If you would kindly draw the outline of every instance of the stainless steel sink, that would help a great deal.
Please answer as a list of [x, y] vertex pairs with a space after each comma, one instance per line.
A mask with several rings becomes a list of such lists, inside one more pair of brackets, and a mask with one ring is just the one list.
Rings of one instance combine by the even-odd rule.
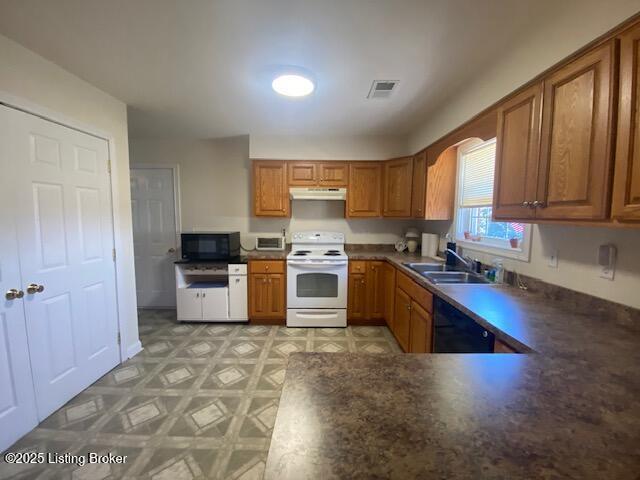
[[445, 264], [437, 263], [404, 263], [404, 265], [422, 275], [427, 272], [438, 272], [451, 271], [456, 270], [455, 267], [449, 266]]
[[435, 284], [491, 284], [491, 282], [481, 275], [467, 272], [451, 271], [444, 272], [426, 272], [422, 274], [425, 278]]

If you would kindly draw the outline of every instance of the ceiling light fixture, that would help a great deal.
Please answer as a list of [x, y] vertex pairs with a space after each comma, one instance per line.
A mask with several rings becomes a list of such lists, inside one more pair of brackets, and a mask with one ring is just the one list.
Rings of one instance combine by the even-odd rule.
[[302, 97], [311, 94], [315, 88], [314, 82], [310, 79], [304, 76], [296, 74], [283, 74], [275, 78], [272, 82], [272, 88], [279, 94], [290, 97]]

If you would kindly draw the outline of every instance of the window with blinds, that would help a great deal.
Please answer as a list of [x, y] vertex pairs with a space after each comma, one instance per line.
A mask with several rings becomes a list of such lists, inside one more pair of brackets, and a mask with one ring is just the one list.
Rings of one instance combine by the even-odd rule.
[[461, 164], [460, 187], [461, 190], [460, 201], [460, 207], [483, 207], [492, 205], [495, 162], [496, 140], [491, 140], [466, 150], [461, 156]]
[[462, 144], [458, 148], [458, 190], [455, 228], [456, 241], [461, 243], [463, 247], [509, 257], [528, 260], [529, 256], [530, 234], [530, 227], [521, 223], [509, 222], [496, 222], [492, 220], [492, 208], [496, 144], [496, 139], [487, 141], [471, 140]]

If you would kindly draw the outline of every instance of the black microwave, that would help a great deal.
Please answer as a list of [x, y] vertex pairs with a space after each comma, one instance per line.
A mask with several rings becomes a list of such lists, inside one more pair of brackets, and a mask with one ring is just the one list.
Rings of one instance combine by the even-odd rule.
[[209, 232], [205, 233], [181, 233], [181, 247], [182, 259], [188, 261], [225, 261], [240, 256], [240, 236], [239, 232]]

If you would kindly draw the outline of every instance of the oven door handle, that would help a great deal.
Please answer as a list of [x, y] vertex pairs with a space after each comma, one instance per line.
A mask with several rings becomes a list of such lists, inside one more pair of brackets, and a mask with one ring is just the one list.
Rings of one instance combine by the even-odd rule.
[[347, 265], [347, 262], [325, 263], [314, 263], [300, 262], [300, 263], [293, 261], [288, 261], [287, 265], [293, 265], [297, 267], [306, 267], [319, 268], [317, 267], [329, 268], [339, 266], [343, 266]]
[[336, 317], [337, 311], [328, 312], [322, 311], [309, 311], [305, 312], [296, 312], [296, 316], [300, 318], [317, 319], [330, 319]]

